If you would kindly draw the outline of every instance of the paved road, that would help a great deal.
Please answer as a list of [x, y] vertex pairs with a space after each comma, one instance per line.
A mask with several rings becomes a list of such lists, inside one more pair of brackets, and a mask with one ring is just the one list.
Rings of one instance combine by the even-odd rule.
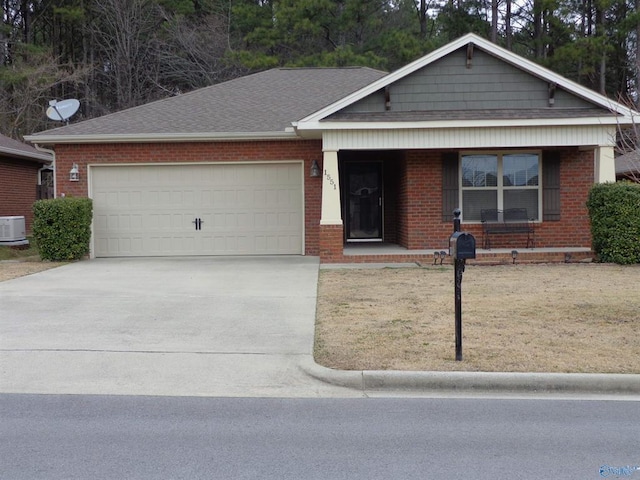
[[252, 479], [305, 480], [446, 479], [601, 479], [600, 469], [607, 464], [609, 478], [640, 478], [640, 470], [616, 476], [622, 467], [640, 465], [640, 402], [597, 401], [442, 399], [267, 399], [0, 395], [0, 479], [45, 479]]

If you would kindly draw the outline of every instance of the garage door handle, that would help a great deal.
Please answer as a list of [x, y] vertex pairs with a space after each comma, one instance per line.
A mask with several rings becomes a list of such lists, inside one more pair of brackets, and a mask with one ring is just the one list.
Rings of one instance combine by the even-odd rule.
[[201, 230], [202, 224], [203, 223], [204, 223], [200, 218], [196, 218], [192, 223], [196, 224], [195, 225], [195, 229], [197, 230]]

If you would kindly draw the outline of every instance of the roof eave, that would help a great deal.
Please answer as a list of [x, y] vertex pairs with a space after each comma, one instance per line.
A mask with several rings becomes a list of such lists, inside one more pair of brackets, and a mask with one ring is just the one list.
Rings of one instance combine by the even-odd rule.
[[44, 153], [39, 153], [35, 152], [33, 153], [25, 152], [21, 150], [3, 147], [0, 147], [0, 154], [9, 156], [13, 158], [17, 158], [26, 160], [35, 161], [39, 163], [45, 163], [50, 164], [52, 161], [52, 157]]
[[23, 137], [31, 143], [43, 145], [68, 144], [92, 144], [115, 143], [176, 143], [199, 142], [250, 141], [281, 140], [295, 140], [299, 138], [293, 129], [277, 132], [216, 132], [165, 134], [98, 134], [88, 135], [33, 135]]
[[446, 128], [450, 129], [471, 128], [500, 128], [523, 127], [566, 126], [613, 126], [632, 125], [634, 120], [626, 117], [606, 116], [598, 117], [563, 118], [545, 119], [515, 119], [493, 120], [443, 120], [421, 121], [369, 122], [329, 121], [303, 121], [295, 123], [297, 130], [301, 132], [330, 130], [379, 130], [402, 129], [439, 129]]

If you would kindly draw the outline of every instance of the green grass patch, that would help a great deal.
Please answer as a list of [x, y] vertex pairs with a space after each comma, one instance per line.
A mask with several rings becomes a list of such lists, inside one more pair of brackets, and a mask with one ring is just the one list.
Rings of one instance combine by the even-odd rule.
[[0, 246], [0, 261], [7, 260], [37, 261], [40, 261], [40, 255], [37, 246], [32, 237], [27, 237], [29, 244], [28, 246], [13, 247], [7, 246]]

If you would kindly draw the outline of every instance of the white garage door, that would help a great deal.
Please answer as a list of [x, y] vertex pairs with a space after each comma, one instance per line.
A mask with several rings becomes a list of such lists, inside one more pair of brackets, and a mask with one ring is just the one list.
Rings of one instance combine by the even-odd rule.
[[226, 255], [259, 254], [303, 254], [303, 218], [302, 167], [300, 163], [269, 163], [264, 164], [166, 165], [102, 166], [91, 168], [91, 195], [94, 201], [94, 251], [96, 257], [131, 256]]

